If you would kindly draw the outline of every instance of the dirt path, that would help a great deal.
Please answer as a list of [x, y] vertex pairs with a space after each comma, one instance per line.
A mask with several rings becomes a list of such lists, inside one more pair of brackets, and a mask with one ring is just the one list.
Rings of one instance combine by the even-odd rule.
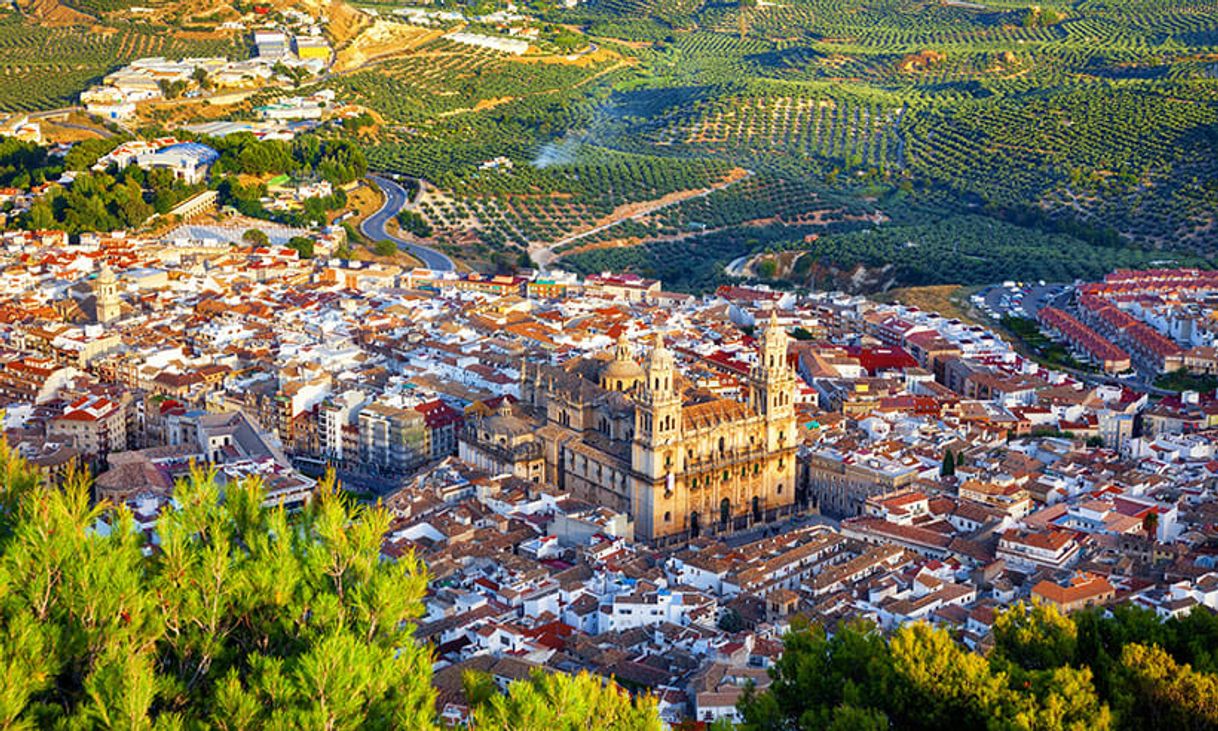
[[741, 168], [734, 168], [725, 179], [706, 188], [677, 191], [653, 200], [624, 204], [618, 207], [591, 227], [568, 235], [548, 245], [530, 249], [530, 255], [540, 267], [545, 267], [557, 257], [557, 249], [601, 232], [626, 220], [637, 219], [689, 200], [707, 196], [716, 191], [728, 188], [755, 175], [752, 171]]

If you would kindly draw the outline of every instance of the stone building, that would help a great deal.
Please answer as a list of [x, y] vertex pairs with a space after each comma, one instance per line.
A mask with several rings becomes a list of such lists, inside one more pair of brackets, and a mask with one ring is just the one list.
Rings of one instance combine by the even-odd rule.
[[458, 441], [458, 455], [460, 459], [493, 475], [509, 474], [534, 483], [541, 483], [545, 475], [545, 464], [542, 453], [542, 445], [534, 433], [533, 424], [515, 415], [511, 401], [505, 395], [495, 411], [485, 415], [476, 414], [467, 419]]
[[683, 542], [700, 535], [738, 530], [789, 515], [795, 502], [796, 425], [794, 413], [795, 375], [787, 360], [788, 337], [773, 317], [763, 335], [757, 362], [749, 376], [748, 403], [724, 398], [694, 388], [679, 374], [674, 358], [659, 335], [643, 364], [635, 363], [628, 340], [620, 337], [610, 359], [580, 358], [558, 366], [527, 364], [522, 368], [521, 405], [532, 413], [536, 427], [531, 435], [544, 452], [545, 480], [579, 498], [628, 513], [634, 519], [636, 536], [659, 545]]

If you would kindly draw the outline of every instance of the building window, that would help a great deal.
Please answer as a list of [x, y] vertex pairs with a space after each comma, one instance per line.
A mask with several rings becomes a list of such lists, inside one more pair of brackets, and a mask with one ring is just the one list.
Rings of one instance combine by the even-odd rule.
[[671, 522], [671, 512], [667, 510], [664, 514], [664, 522], [667, 523]]

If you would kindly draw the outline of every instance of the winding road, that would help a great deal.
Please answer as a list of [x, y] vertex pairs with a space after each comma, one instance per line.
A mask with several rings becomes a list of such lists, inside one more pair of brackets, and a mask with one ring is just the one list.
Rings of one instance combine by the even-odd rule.
[[453, 271], [455, 267], [453, 261], [447, 256], [433, 249], [389, 234], [385, 228], [386, 223], [400, 212], [408, 201], [407, 192], [398, 183], [384, 176], [370, 174], [367, 178], [377, 185], [385, 196], [385, 202], [378, 211], [365, 219], [360, 225], [360, 232], [373, 241], [388, 239], [396, 243], [400, 248], [416, 257], [427, 267], [435, 271]]

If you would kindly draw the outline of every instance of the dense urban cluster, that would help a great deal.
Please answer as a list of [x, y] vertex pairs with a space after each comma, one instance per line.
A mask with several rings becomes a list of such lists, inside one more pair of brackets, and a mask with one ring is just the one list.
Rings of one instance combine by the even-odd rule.
[[[947, 628], [968, 648], [987, 650], [999, 610], [1025, 600], [1068, 612], [1129, 601], [1166, 619], [1218, 608], [1213, 495], [1217, 465], [1210, 429], [1218, 408], [1211, 393], [1157, 398], [1118, 380], [1047, 369], [985, 327], [910, 307], [825, 291], [807, 295], [730, 285], [702, 297], [665, 291], [660, 281], [611, 272], [581, 278], [559, 272], [488, 276], [337, 259], [342, 232], [317, 234], [313, 260], [290, 248], [192, 237], [186, 227], [163, 239], [85, 234], [72, 244], [62, 232], [11, 232], [3, 235], [3, 349], [0, 377], [6, 441], [49, 480], [62, 483], [81, 465], [96, 471], [93, 499], [128, 505], [151, 546], [192, 465], [212, 464], [220, 487], [259, 477], [263, 504], [296, 507], [312, 499], [323, 472], [334, 469], [348, 493], [383, 504], [392, 516], [379, 549], [384, 559], [421, 558], [431, 581], [415, 636], [433, 651], [438, 715], [455, 724], [469, 719], [467, 670], [481, 671], [503, 684], [541, 669], [590, 672], [654, 694], [666, 721], [736, 719], [747, 687], [766, 688], [792, 622], [810, 620], [831, 630], [862, 617], [890, 630], [919, 620]], [[1079, 313], [1117, 309], [1194, 354], [1206, 330], [1207, 274], [1180, 272], [1117, 272], [1104, 283], [1077, 287]]]

